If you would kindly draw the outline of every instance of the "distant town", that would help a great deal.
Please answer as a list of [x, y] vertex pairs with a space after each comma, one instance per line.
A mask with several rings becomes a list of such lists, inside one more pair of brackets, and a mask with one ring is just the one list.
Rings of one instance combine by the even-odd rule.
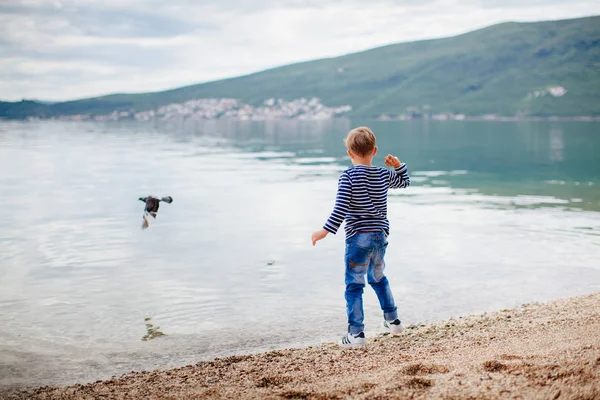
[[353, 109], [348, 105], [336, 107], [328, 107], [322, 104], [319, 98], [301, 98], [290, 101], [272, 98], [265, 100], [262, 106], [257, 107], [243, 103], [236, 99], [228, 98], [206, 98], [192, 100], [181, 103], [172, 103], [155, 109], [138, 112], [130, 111], [115, 111], [106, 115], [93, 115], [88, 114], [66, 115], [60, 116], [52, 119], [82, 121], [86, 120], [105, 121], [115, 121], [129, 119], [134, 119], [139, 121], [160, 120], [164, 121], [178, 118], [213, 119], [258, 120], [283, 119], [316, 120], [339, 118]]
[[[352, 108], [349, 104], [335, 107], [324, 106], [319, 98], [314, 97], [310, 99], [301, 98], [290, 101], [272, 98], [265, 100], [261, 106], [253, 106], [232, 98], [206, 98], [190, 100], [182, 103], [174, 103], [162, 106], [155, 109], [142, 111], [114, 111], [105, 115], [78, 114], [57, 116], [49, 119], [68, 121], [113, 121], [126, 120], [149, 121], [155, 120], [164, 121], [184, 118], [201, 119], [205, 120], [224, 119], [255, 121], [285, 119], [308, 120], [323, 120], [339, 118], [345, 118]], [[440, 113], [433, 113], [429, 105], [409, 106], [399, 114], [381, 114], [375, 119], [382, 120], [490, 120], [506, 121], [527, 119], [532, 120], [600, 120], [596, 117], [571, 117], [565, 118], [551, 117], [502, 116], [494, 114], [488, 114], [480, 116], [468, 116], [464, 114], [448, 112]], [[528, 93], [527, 98], [532, 99], [545, 96], [562, 97], [568, 92], [565, 88], [558, 86]], [[27, 120], [37, 120], [39, 117], [28, 117]]]

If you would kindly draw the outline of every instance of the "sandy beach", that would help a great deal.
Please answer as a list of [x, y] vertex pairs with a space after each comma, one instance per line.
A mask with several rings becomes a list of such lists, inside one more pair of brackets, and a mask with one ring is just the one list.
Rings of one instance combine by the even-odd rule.
[[381, 335], [369, 338], [366, 347], [343, 349], [333, 343], [298, 349], [279, 350], [255, 355], [242, 355], [214, 360], [167, 371], [135, 372], [113, 379], [89, 384], [55, 388], [45, 387], [27, 391], [0, 393], [0, 398], [13, 399], [175, 399], [206, 398], [369, 399], [405, 398], [430, 399], [600, 399], [600, 293], [546, 303], [526, 304], [514, 309], [454, 319], [426, 325], [410, 326], [399, 336]]

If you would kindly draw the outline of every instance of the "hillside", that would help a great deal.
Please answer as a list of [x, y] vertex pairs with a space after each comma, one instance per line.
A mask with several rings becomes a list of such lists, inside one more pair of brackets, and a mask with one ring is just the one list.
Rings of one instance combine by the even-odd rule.
[[[384, 114], [394, 116], [406, 112], [407, 107], [430, 105], [430, 113], [451, 112], [475, 116], [483, 114], [545, 116], [600, 116], [600, 16], [575, 19], [529, 23], [503, 23], [454, 37], [390, 45], [344, 56], [294, 64], [244, 76], [154, 93], [122, 94], [45, 105], [34, 102], [0, 103], [0, 117], [21, 118], [30, 115], [45, 117], [74, 114], [106, 114], [115, 110], [138, 111], [149, 110], [168, 103], [177, 103], [198, 98], [235, 98], [252, 105], [258, 105], [268, 98], [292, 99], [318, 97], [326, 106], [352, 105], [352, 116], [374, 117]], [[546, 91], [550, 87], [563, 87], [567, 92], [553, 95]]]

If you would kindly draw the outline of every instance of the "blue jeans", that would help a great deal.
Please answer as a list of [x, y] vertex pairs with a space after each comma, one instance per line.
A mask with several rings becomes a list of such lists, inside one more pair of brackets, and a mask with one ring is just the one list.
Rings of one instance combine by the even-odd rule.
[[385, 263], [384, 258], [388, 243], [384, 231], [374, 231], [372, 232], [360, 232], [346, 240], [345, 262], [346, 266], [345, 279], [346, 288], [345, 292], [346, 306], [348, 318], [348, 332], [356, 335], [364, 330], [364, 316], [362, 295], [365, 284], [365, 275], [367, 275], [368, 282], [374, 290], [378, 298], [385, 320], [392, 321], [397, 318], [397, 308], [387, 279], [384, 274]]

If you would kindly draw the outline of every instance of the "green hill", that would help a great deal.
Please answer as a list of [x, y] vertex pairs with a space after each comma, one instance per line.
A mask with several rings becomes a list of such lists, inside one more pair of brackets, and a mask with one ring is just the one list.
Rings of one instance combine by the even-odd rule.
[[[156, 93], [122, 94], [45, 105], [34, 102], [0, 103], [0, 117], [21, 118], [27, 115], [50, 116], [86, 113], [106, 114], [115, 110], [147, 110], [169, 103], [209, 97], [232, 97], [256, 106], [271, 97], [287, 99], [318, 97], [327, 106], [352, 105], [352, 116], [375, 117], [382, 114], [397, 115], [404, 112], [407, 107], [429, 105], [431, 113], [452, 112], [475, 116], [484, 114], [546, 116], [600, 116], [600, 16], [575, 19], [529, 23], [503, 23], [454, 37], [395, 44], [338, 57], [294, 64], [240, 77], [199, 84]], [[557, 97], [548, 94], [535, 97], [529, 94], [558, 86], [565, 88], [567, 94]]]

